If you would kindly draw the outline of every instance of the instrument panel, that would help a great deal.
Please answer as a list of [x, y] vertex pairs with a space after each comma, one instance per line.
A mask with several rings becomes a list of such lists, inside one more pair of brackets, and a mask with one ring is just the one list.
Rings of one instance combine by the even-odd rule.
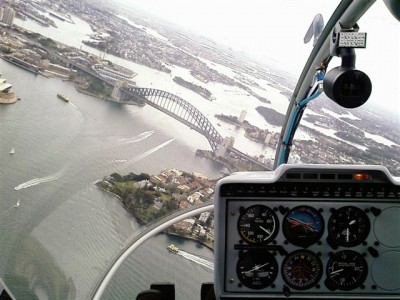
[[251, 298], [283, 298], [376, 299], [399, 299], [400, 292], [400, 182], [391, 176], [385, 167], [377, 166], [283, 165], [273, 172], [247, 173], [238, 173], [220, 180], [215, 190], [215, 290], [217, 299]]

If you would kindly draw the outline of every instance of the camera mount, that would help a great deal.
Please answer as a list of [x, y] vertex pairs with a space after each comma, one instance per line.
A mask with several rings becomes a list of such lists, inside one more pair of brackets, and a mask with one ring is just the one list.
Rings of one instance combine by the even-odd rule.
[[355, 68], [355, 63], [356, 59], [355, 48], [366, 48], [366, 33], [360, 32], [357, 23], [350, 29], [344, 29], [339, 22], [333, 30], [330, 45], [330, 55], [341, 57], [342, 61], [341, 66], [335, 68], [328, 72], [324, 79], [323, 85], [325, 94], [331, 99], [343, 107], [348, 108], [355, 108], [364, 104], [368, 99], [372, 90], [372, 85], [368, 76], [363, 72]]

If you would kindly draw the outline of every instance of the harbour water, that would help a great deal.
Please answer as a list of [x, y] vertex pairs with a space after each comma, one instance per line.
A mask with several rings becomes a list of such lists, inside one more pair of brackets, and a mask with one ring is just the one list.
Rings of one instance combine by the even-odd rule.
[[[89, 295], [94, 284], [127, 239], [140, 228], [132, 217], [127, 214], [117, 199], [97, 189], [93, 184], [97, 180], [114, 172], [157, 173], [163, 169], [175, 167], [183, 170], [200, 172], [212, 178], [219, 177], [222, 167], [195, 155], [196, 148], [208, 148], [207, 140], [199, 136], [188, 141], [181, 136], [194, 136], [194, 132], [179, 123], [150, 107], [121, 106], [78, 93], [72, 83], [37, 76], [4, 61], [0, 61], [1, 72], [12, 85], [21, 100], [12, 105], [0, 106], [0, 163], [2, 170], [0, 177], [0, 275], [20, 299], [32, 299], [32, 294], [41, 295], [40, 299], [64, 299], [66, 294], [72, 299], [84, 299]], [[146, 289], [152, 281], [169, 280], [175, 276], [183, 276], [180, 285], [184, 293], [200, 287], [200, 282], [210, 280], [212, 275], [211, 270], [201, 268], [195, 272], [200, 267], [186, 261], [185, 269], [181, 269], [183, 257], [171, 256], [168, 261], [176, 265], [167, 272], [154, 274], [155, 263], [164, 264], [169, 238], [161, 235], [150, 242], [151, 246], [144, 245], [135, 256], [141, 262], [148, 260], [147, 267], [131, 276], [123, 276], [124, 280], [116, 281], [117, 291], [121, 292], [119, 285], [126, 285], [126, 292], [134, 294], [140, 289]], [[193, 251], [212, 257], [211, 250], [194, 247]], [[198, 281], [187, 284], [183, 278], [190, 278], [191, 274], [199, 276]], [[56, 95], [61, 92], [71, 99], [69, 103], [59, 100]], [[138, 270], [132, 261], [128, 269], [129, 274]], [[182, 242], [182, 249], [193, 247], [192, 242]], [[29, 282], [21, 281], [22, 277], [31, 277]], [[153, 278], [154, 275], [167, 275], [163, 278]], [[13, 207], [19, 199], [21, 205], [17, 208]], [[15, 149], [14, 155], [9, 154], [11, 148]], [[114, 298], [112, 291], [108, 298]], [[142, 278], [139, 282], [133, 278]]]

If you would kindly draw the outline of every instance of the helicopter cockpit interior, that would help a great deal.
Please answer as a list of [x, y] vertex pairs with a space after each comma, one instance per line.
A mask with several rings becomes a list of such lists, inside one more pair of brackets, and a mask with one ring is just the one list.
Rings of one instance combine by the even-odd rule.
[[[400, 179], [392, 175], [384, 165], [364, 165], [288, 164], [293, 138], [308, 103], [323, 93], [334, 102], [346, 109], [353, 109], [362, 105], [369, 99], [374, 83], [356, 62], [357, 51], [368, 51], [367, 34], [358, 23], [365, 13], [374, 6], [374, 0], [342, 0], [322, 30], [314, 34], [315, 44], [291, 97], [280, 136], [273, 171], [236, 172], [220, 180], [215, 187], [213, 202], [177, 212], [148, 227], [138, 235], [132, 238], [112, 261], [91, 295], [91, 299], [102, 299], [107, 286], [120, 266], [143, 243], [178, 221], [214, 209], [215, 223], [214, 281], [202, 285], [201, 294], [194, 297], [202, 300], [227, 299], [400, 299]], [[153, 283], [148, 290], [140, 291], [136, 299], [175, 299], [174, 283], [166, 282]], [[395, 19], [400, 20], [400, 0], [383, 0]], [[4, 284], [0, 281], [0, 299], [14, 299]], [[335, 66], [332, 62], [334, 57], [340, 64]]]

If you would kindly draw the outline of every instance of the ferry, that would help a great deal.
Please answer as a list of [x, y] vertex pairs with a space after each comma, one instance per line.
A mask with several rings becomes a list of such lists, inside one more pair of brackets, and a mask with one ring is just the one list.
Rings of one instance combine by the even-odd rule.
[[69, 102], [68, 96], [67, 98], [65, 95], [59, 93], [58, 92], [57, 97], [67, 102]]
[[178, 247], [173, 244], [169, 244], [171, 245], [167, 246], [167, 248], [170, 252], [174, 253], [178, 253], [179, 249]]

